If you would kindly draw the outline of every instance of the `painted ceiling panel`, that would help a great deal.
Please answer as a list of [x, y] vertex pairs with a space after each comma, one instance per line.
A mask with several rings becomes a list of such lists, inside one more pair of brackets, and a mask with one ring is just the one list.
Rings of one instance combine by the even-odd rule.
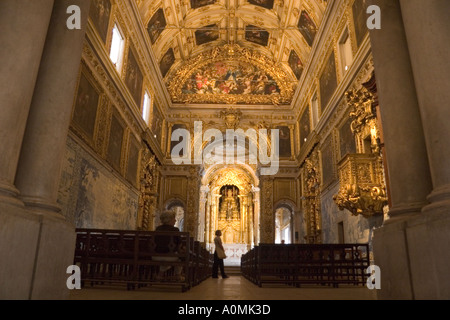
[[[174, 103], [180, 102], [187, 103], [234, 103], [283, 104], [289, 104], [289, 93], [296, 87], [307, 62], [326, 7], [326, 1], [320, 0], [136, 0], [143, 21], [147, 29], [154, 56], [158, 59], [160, 70]], [[245, 65], [240, 54], [258, 57], [273, 66], [275, 73], [282, 74], [285, 78], [282, 84], [256, 62]], [[237, 52], [235, 56], [231, 55], [224, 59], [210, 54], [217, 48], [221, 51], [225, 46]], [[214, 82], [200, 88], [195, 78], [197, 74]], [[210, 59], [200, 66], [194, 63], [199, 58]], [[256, 87], [258, 75], [265, 79], [264, 84]], [[176, 95], [171, 87], [175, 82], [180, 86]], [[249, 102], [242, 98], [247, 94]], [[233, 75], [227, 77], [228, 71]], [[222, 69], [227, 71], [222, 75]]]

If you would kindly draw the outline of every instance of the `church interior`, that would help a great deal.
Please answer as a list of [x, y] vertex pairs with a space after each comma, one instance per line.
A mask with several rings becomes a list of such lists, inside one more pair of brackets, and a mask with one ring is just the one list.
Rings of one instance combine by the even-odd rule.
[[[381, 270], [380, 289], [357, 289], [376, 299], [450, 299], [450, 137], [450, 21], [450, 1], [441, 0], [391, 0], [1, 0], [0, 5], [0, 62], [0, 299], [70, 299], [66, 268], [73, 264], [77, 228], [151, 231], [161, 224], [160, 214], [166, 210], [176, 211], [176, 227], [198, 241], [204, 249], [213, 254], [215, 230], [222, 230], [226, 267], [240, 267], [242, 256], [261, 244], [368, 244], [370, 262]], [[295, 298], [300, 289], [289, 288], [289, 294]], [[271, 288], [265, 290], [265, 297], [271, 300]]]

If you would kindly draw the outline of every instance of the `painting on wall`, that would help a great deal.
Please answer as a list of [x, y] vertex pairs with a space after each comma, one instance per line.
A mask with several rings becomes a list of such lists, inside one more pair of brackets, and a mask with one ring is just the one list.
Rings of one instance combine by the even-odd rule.
[[132, 47], [130, 47], [126, 68], [125, 82], [138, 107], [140, 107], [141, 103], [142, 95], [143, 80], [143, 76], [136, 59], [133, 53]]
[[337, 78], [336, 71], [335, 56], [333, 51], [327, 62], [322, 74], [320, 78], [320, 86], [321, 106], [321, 110], [325, 110], [325, 108], [328, 104], [335, 91], [337, 87]]
[[270, 75], [259, 69], [256, 66], [236, 61], [225, 61], [223, 62], [216, 62], [208, 64], [194, 71], [181, 90], [185, 94], [225, 94], [238, 95], [242, 94], [251, 95], [268, 95], [280, 93], [280, 89], [277, 84]]
[[120, 165], [121, 161], [122, 149], [123, 142], [125, 129], [121, 122], [115, 114], [112, 115], [108, 147], [107, 158], [113, 167], [115, 169], [120, 172]]
[[311, 47], [313, 43], [317, 32], [317, 28], [314, 22], [306, 11], [302, 11], [300, 15], [299, 24], [298, 22], [298, 27], [301, 33], [308, 44]]
[[108, 31], [109, 22], [111, 14], [111, 4], [110, 0], [92, 0], [89, 15], [95, 27], [104, 43], [106, 43]]
[[152, 17], [149, 22], [147, 26], [147, 30], [150, 37], [151, 43], [154, 44], [164, 30], [167, 24], [165, 19], [164, 12], [162, 8], [161, 8], [156, 11], [156, 12]]
[[191, 0], [191, 7], [194, 9], [198, 8], [212, 4], [213, 4], [218, 0]]
[[162, 135], [162, 130], [163, 118], [158, 108], [156, 103], [153, 104], [153, 105], [151, 130], [155, 136], [156, 139], [160, 144]]
[[175, 57], [174, 52], [172, 48], [169, 48], [162, 58], [160, 64], [160, 68], [163, 78], [164, 78], [174, 63], [175, 61]]
[[323, 184], [324, 188], [326, 186], [333, 181], [334, 169], [334, 161], [332, 149], [331, 136], [328, 136], [328, 137], [325, 141], [321, 149], [322, 171]]
[[263, 46], [267, 46], [268, 44], [269, 36], [269, 32], [259, 27], [252, 25], [247, 25], [245, 29], [245, 38], [246, 40], [257, 44]]
[[287, 126], [278, 126], [275, 128], [279, 130], [279, 154], [280, 158], [290, 158], [291, 156], [291, 139], [290, 128]]
[[128, 154], [128, 163], [126, 177], [129, 182], [134, 186], [137, 188], [137, 178], [139, 163], [139, 157], [140, 149], [137, 140], [133, 137], [131, 139]]
[[131, 187], [105, 166], [102, 160], [95, 156], [68, 135], [66, 149], [61, 170], [61, 178], [57, 201], [61, 208], [61, 214], [71, 223], [80, 228], [114, 229], [127, 230], [132, 230], [136, 228], [136, 221], [139, 197], [139, 191]]
[[291, 50], [288, 62], [290, 67], [298, 80], [299, 80], [302, 74], [304, 68], [300, 58], [299, 57], [295, 51], [296, 50]]
[[[171, 129], [171, 133], [170, 137], [172, 137], [172, 134], [175, 130], [180, 129], [187, 129], [186, 125], [184, 124], [174, 124]], [[170, 144], [170, 153], [172, 153], [173, 148], [180, 142], [178, 141], [171, 141]], [[182, 156], [184, 155], [179, 155]]]
[[308, 106], [303, 113], [300, 119], [299, 127], [300, 135], [300, 147], [306, 143], [309, 135], [311, 131], [310, 112], [309, 106]]
[[340, 148], [340, 152], [341, 160], [345, 155], [349, 154], [353, 154], [356, 153], [356, 147], [355, 138], [351, 130], [351, 127], [352, 119], [349, 118], [339, 130]]
[[356, 40], [358, 48], [359, 48], [366, 35], [368, 32], [367, 23], [366, 25], [367, 15], [364, 6], [363, 0], [355, 0], [352, 7], [353, 15], [354, 19], [355, 31]]
[[200, 45], [217, 40], [219, 37], [219, 29], [217, 25], [213, 24], [214, 25], [209, 25], [195, 31], [196, 45]]
[[249, 3], [252, 4], [263, 7], [267, 9], [273, 9], [274, 4], [274, 0], [248, 0]]
[[79, 128], [86, 134], [88, 138], [93, 139], [98, 106], [100, 97], [99, 94], [90, 82], [82, 72], [81, 75], [76, 99], [72, 121]]

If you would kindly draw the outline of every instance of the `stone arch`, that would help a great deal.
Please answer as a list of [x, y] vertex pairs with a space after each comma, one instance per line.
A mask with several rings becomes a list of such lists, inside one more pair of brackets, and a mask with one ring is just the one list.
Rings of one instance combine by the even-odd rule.
[[283, 199], [276, 202], [274, 206], [273, 216], [274, 222], [275, 243], [284, 243], [289, 244], [294, 242], [294, 217], [297, 207], [293, 201], [288, 199]]

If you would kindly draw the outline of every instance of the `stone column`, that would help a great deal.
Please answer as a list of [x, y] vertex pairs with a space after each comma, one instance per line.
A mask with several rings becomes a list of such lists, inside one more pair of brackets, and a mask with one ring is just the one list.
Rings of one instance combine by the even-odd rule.
[[381, 10], [381, 30], [374, 29], [370, 31], [370, 35], [376, 78], [385, 144], [392, 205], [389, 215], [392, 217], [402, 214], [418, 213], [427, 202], [426, 197], [431, 189], [431, 182], [426, 149], [422, 125], [406, 39], [402, 22], [400, 6], [398, 0], [365, 0], [370, 4], [378, 5]]
[[241, 217], [243, 228], [243, 243], [247, 243], [246, 244], [250, 243], [249, 230], [249, 217], [250, 213], [249, 208], [249, 196], [247, 193], [243, 198], [243, 207], [245, 215], [242, 217]]
[[428, 203], [426, 197], [431, 190], [432, 186], [426, 147], [415, 85], [399, 0], [366, 0], [366, 4], [379, 6], [381, 10], [381, 29], [370, 30], [370, 35], [375, 71], [381, 117], [385, 143], [386, 157], [390, 186], [391, 205], [389, 213], [390, 219], [384, 222], [384, 226], [374, 231], [373, 246], [375, 264], [382, 269], [381, 285], [382, 289], [377, 292], [380, 299], [414, 299], [414, 290], [411, 278], [411, 268], [406, 231], [407, 220], [412, 216], [420, 214], [422, 207]]
[[205, 237], [205, 241], [207, 249], [209, 249], [210, 246], [209, 245], [212, 240], [211, 239], [211, 228], [212, 230], [211, 221], [211, 194], [212, 193], [208, 192], [206, 206], [206, 224]]
[[[73, 264], [73, 256], [75, 244], [75, 235], [73, 223], [68, 223], [60, 213], [60, 208], [56, 203], [57, 199], [62, 161], [65, 153], [67, 136], [75, 92], [90, 4], [90, 0], [59, 0], [54, 3], [53, 10], [29, 114], [20, 157], [15, 183], [20, 192], [20, 197], [28, 208], [41, 216], [41, 225], [31, 297], [33, 299], [55, 299], [64, 297], [69, 293], [64, 281], [67, 277], [65, 271], [69, 265]], [[77, 5], [81, 11], [81, 30], [68, 30], [67, 21], [70, 15], [66, 11], [70, 5]]]
[[240, 201], [240, 209], [239, 207], [240, 213], [240, 226], [239, 243], [243, 243], [244, 241], [245, 223], [244, 223], [246, 216], [245, 212], [244, 197], [246, 196], [240, 195], [238, 197]]
[[[395, 0], [371, 0], [367, 2], [381, 6], [382, 22], [381, 30], [371, 30], [371, 37], [386, 149], [386, 158], [389, 172], [390, 188], [392, 204], [390, 214], [393, 218], [384, 223], [383, 227], [374, 231], [373, 246], [375, 263], [380, 266], [383, 273], [379, 297], [383, 299], [450, 298], [450, 279], [447, 268], [450, 255], [444, 243], [449, 243], [450, 219], [442, 217], [420, 214], [421, 211], [427, 212], [427, 208], [432, 208], [434, 202], [443, 204], [442, 208], [449, 208], [445, 190], [449, 183], [450, 173], [446, 159], [450, 155], [448, 140], [450, 132], [446, 122], [450, 114], [447, 106], [450, 89], [448, 84], [449, 26], [447, 16], [449, 5], [448, 1], [427, 1], [427, 2]], [[433, 185], [440, 195], [436, 198], [432, 196], [428, 198], [433, 204], [428, 205], [427, 196], [431, 191]], [[413, 12], [419, 8], [421, 12]]]
[[250, 191], [247, 198], [247, 244], [248, 244], [247, 248], [250, 249], [253, 243], [253, 201], [252, 194]]
[[[430, 195], [429, 199], [431, 203], [429, 210], [439, 207], [444, 207], [447, 213], [450, 206], [450, 168], [449, 164], [450, 154], [450, 127], [449, 123], [450, 117], [449, 103], [450, 99], [450, 83], [449, 79], [450, 71], [449, 59], [450, 55], [450, 25], [449, 20], [450, 2], [446, 0], [430, 0], [425, 3], [416, 0], [406, 1], [401, 0], [402, 14], [412, 63], [426, 139], [433, 185], [433, 191]], [[417, 8], [421, 8], [420, 12], [416, 12]]]
[[15, 175], [30, 105], [52, 11], [53, 5], [53, 0], [32, 1], [18, 0], [1, 0], [0, 5], [0, 29], [2, 30], [0, 52], [0, 188], [0, 262], [0, 299], [28, 299], [30, 295], [30, 288], [32, 284], [36, 245], [40, 226], [38, 217], [26, 211], [22, 202], [16, 198], [19, 192], [14, 185]]
[[258, 245], [260, 241], [260, 192], [260, 188], [258, 187], [252, 187], [253, 197], [253, 209], [254, 219], [253, 223], [254, 241], [254, 245]]
[[448, 271], [448, 265], [450, 261], [450, 253], [448, 249], [450, 242], [450, 168], [449, 164], [450, 154], [450, 109], [449, 105], [450, 97], [450, 66], [449, 62], [450, 52], [450, 24], [449, 20], [450, 2], [446, 0], [430, 0], [425, 2], [416, 0], [400, 1], [402, 14], [412, 65], [424, 130], [433, 185], [433, 189], [428, 198], [430, 204], [424, 207], [421, 216], [408, 222], [407, 237], [410, 250], [410, 256], [415, 299], [450, 299], [450, 275]]
[[212, 223], [211, 238], [212, 242], [213, 242], [215, 235], [215, 231], [218, 230], [218, 222], [219, 208], [218, 210], [219, 204], [220, 194], [213, 194], [212, 197], [213, 197], [212, 206]]
[[207, 186], [201, 186], [200, 191], [199, 215], [198, 228], [198, 241], [203, 242], [205, 241], [205, 236], [206, 228], [205, 230], [206, 220], [206, 206], [209, 189], [209, 187]]
[[66, 11], [69, 6], [75, 4], [81, 8], [82, 27], [87, 24], [90, 0], [57, 0], [55, 5], [40, 67], [27, 124], [15, 182], [21, 193], [20, 197], [27, 206], [47, 209], [52, 212], [59, 212], [56, 202], [59, 185], [59, 174], [64, 154], [76, 87], [77, 80], [85, 34], [85, 27], [81, 30], [69, 30], [65, 24], [69, 16]]

